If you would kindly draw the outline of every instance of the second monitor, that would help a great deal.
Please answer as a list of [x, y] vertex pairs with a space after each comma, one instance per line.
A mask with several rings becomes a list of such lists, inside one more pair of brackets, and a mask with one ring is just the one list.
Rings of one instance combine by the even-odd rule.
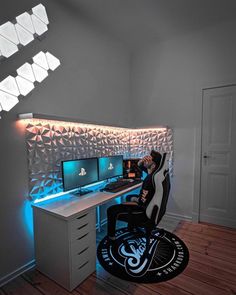
[[114, 156], [98, 158], [99, 178], [99, 180], [103, 180], [108, 179], [113, 177], [122, 176], [123, 174], [123, 156], [121, 155], [117, 155], [119, 156]]

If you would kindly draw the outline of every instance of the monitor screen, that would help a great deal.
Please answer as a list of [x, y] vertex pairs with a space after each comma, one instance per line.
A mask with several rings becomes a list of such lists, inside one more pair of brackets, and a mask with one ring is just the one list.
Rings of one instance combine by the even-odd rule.
[[117, 176], [122, 176], [123, 174], [123, 156], [121, 155], [117, 156], [114, 156], [98, 158], [99, 176], [99, 180], [103, 180]]
[[64, 191], [70, 190], [84, 186], [95, 182], [99, 180], [98, 179], [97, 158], [90, 158], [86, 159], [80, 159], [76, 160], [64, 161], [62, 163], [62, 173], [63, 185]]

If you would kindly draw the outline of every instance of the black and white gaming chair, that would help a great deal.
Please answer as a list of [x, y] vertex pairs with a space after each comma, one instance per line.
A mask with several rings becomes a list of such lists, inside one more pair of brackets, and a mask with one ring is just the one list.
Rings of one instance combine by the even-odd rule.
[[157, 167], [156, 171], [154, 171], [152, 178], [154, 189], [155, 187], [155, 192], [151, 200], [146, 209], [146, 215], [147, 217], [153, 225], [153, 226], [157, 226], [161, 220], [166, 211], [166, 208], [169, 195], [170, 187], [169, 168], [166, 159], [166, 153], [163, 153], [161, 161], [159, 167]]
[[157, 228], [157, 226], [166, 212], [166, 208], [170, 190], [170, 184], [169, 169], [168, 164], [166, 160], [166, 152], [162, 156], [159, 167], [154, 171], [152, 177], [153, 185], [155, 189], [155, 192], [151, 200], [146, 209], [146, 219], [141, 221], [137, 221], [137, 218], [133, 219], [131, 211], [129, 215], [128, 220], [124, 220], [118, 217], [118, 219], [128, 222], [129, 229], [136, 227], [141, 227], [145, 228], [146, 234], [146, 242], [148, 246], [152, 231]]

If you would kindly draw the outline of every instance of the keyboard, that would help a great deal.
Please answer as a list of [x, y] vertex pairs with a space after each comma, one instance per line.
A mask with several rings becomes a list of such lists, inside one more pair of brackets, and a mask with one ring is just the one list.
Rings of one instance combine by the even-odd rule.
[[112, 182], [106, 185], [103, 190], [109, 192], [118, 192], [142, 182], [142, 180], [133, 180], [132, 182], [128, 180], [121, 180], [123, 181], [118, 181]]

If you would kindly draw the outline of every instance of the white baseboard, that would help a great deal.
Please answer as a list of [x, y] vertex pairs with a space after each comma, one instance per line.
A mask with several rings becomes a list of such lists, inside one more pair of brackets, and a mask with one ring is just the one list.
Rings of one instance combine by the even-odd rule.
[[33, 260], [19, 268], [7, 275], [1, 278], [0, 279], [0, 287], [1, 287], [10, 281], [17, 277], [23, 273], [27, 271], [35, 266], [35, 260]]
[[197, 223], [199, 223], [199, 214], [194, 212], [192, 214], [192, 222]]
[[192, 221], [192, 217], [190, 216], [178, 214], [169, 212], [168, 212], [164, 215], [167, 217], [169, 217], [177, 220], [181, 220]]

